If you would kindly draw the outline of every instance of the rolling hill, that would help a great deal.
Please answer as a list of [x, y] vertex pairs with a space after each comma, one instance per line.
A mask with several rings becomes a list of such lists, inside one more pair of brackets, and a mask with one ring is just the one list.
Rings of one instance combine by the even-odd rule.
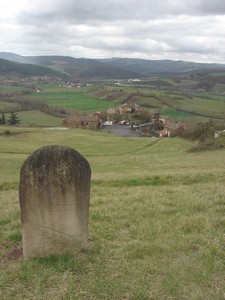
[[10, 75], [31, 76], [56, 76], [61, 78], [65, 78], [67, 75], [54, 69], [38, 65], [31, 64], [25, 63], [21, 63], [0, 58], [0, 74], [3, 75]]
[[159, 75], [178, 75], [191, 72], [202, 71], [210, 71], [214, 70], [218, 71], [225, 70], [225, 65], [221, 64], [208, 64], [189, 62], [184, 61], [162, 60], [152, 60], [140, 59], [118, 58], [114, 58], [110, 59], [106, 59], [101, 61], [115, 67], [118, 67], [123, 70], [133, 71], [134, 70], [140, 74], [144, 76]]
[[[0, 58], [19, 63], [34, 65], [49, 68], [66, 75], [74, 79], [109, 79], [116, 78], [114, 79], [129, 78], [141, 78], [156, 75], [179, 75], [187, 73], [203, 71], [203, 72], [214, 71], [225, 71], [225, 64], [206, 64], [182, 61], [162, 60], [151, 60], [139, 59], [121, 58], [99, 59], [76, 58], [65, 56], [23, 56], [12, 53], [4, 52], [0, 52]], [[26, 65], [26, 70], [32, 70], [31, 66]], [[50, 69], [45, 69], [48, 73]], [[43, 73], [44, 69], [42, 69]]]

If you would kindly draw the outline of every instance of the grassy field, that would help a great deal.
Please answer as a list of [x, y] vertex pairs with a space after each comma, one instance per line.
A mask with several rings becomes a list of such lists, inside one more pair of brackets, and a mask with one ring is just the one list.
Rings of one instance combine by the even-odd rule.
[[[0, 299], [75, 299], [98, 300], [199, 299], [225, 299], [225, 254], [224, 250], [225, 234], [225, 188], [224, 184], [225, 174], [224, 168], [225, 150], [211, 152], [191, 153], [186, 152], [194, 144], [181, 139], [162, 139], [126, 138], [116, 137], [108, 133], [70, 129], [65, 131], [29, 128], [0, 127], [0, 292]], [[88, 248], [75, 257], [67, 256], [53, 256], [23, 261], [21, 254], [21, 236], [20, 213], [18, 201], [18, 184], [20, 167], [29, 154], [38, 148], [48, 144], [58, 144], [72, 146], [83, 154], [88, 160], [92, 169], [92, 178]], [[10, 129], [10, 136], [4, 133]]]
[[[39, 126], [44, 127], [57, 126], [62, 126], [63, 122], [63, 120], [64, 119], [52, 116], [51, 116], [38, 110], [28, 110], [24, 111], [21, 111], [17, 112], [17, 116], [20, 122], [19, 126], [26, 126], [35, 127]], [[5, 113], [5, 116], [6, 120], [10, 118], [10, 113]]]
[[99, 110], [105, 110], [112, 106], [108, 101], [91, 97], [87, 95], [82, 92], [82, 88], [69, 88], [51, 85], [43, 85], [41, 93], [32, 94], [27, 97], [31, 100], [40, 100], [46, 102], [50, 106], [57, 106], [69, 109], [79, 110], [89, 112], [95, 112]]
[[[217, 84], [212, 84], [210, 91], [207, 90], [207, 83], [203, 82], [198, 78], [170, 78], [161, 78], [150, 78], [137, 83], [127, 82], [125, 81], [116, 86], [114, 80], [88, 85], [90, 86], [72, 87], [61, 86], [54, 84], [37, 84], [27, 83], [27, 86], [7, 86], [2, 89], [2, 98], [0, 102], [0, 111], [17, 111], [21, 110], [21, 102], [33, 103], [32, 109], [39, 109], [37, 104], [45, 103], [49, 106], [66, 111], [77, 110], [89, 113], [100, 111], [105, 111], [109, 108], [117, 108], [123, 103], [138, 103], [144, 108], [151, 111], [158, 112], [162, 115], [165, 113], [176, 121], [191, 123], [198, 118], [207, 122], [210, 118], [223, 120], [225, 111], [225, 97], [223, 94], [225, 91], [225, 85], [220, 77]], [[21, 120], [23, 126], [46, 126], [46, 120], [43, 122], [43, 114], [38, 121], [37, 114], [34, 118], [35, 122], [29, 123], [25, 115], [25, 120]], [[202, 85], [206, 84], [206, 89], [197, 87]], [[31, 108], [28, 104], [24, 109]], [[40, 92], [34, 92], [35, 87]]]
[[[19, 126], [36, 127], [61, 127], [63, 124], [63, 118], [54, 117], [47, 114], [38, 110], [27, 110], [23, 111], [20, 111], [16, 113], [19, 121]], [[11, 115], [10, 113], [5, 113], [5, 120], [9, 120]], [[10, 131], [10, 126], [9, 129]]]
[[19, 112], [17, 113], [18, 117], [21, 121], [21, 126], [44, 126], [42, 127], [49, 126], [62, 126], [62, 118], [58, 118], [47, 114], [37, 110], [27, 110], [29, 111], [25, 111]]
[[[114, 105], [118, 106], [122, 103], [128, 102], [129, 103], [137, 103], [141, 105], [145, 108], [152, 111], [156, 111], [163, 115], [167, 110], [167, 115], [180, 121], [189, 122], [193, 119], [199, 118], [206, 121], [210, 118], [215, 119], [223, 119], [225, 111], [225, 99], [224, 95], [218, 95], [218, 92], [212, 93], [205, 92], [198, 93], [191, 91], [191, 86], [193, 89], [193, 80], [183, 80], [177, 85], [172, 79], [164, 82], [173, 82], [173, 85], [168, 90], [164, 90], [161, 86], [157, 86], [152, 89], [149, 85], [136, 84], [124, 84], [117, 87], [108, 86], [104, 86], [104, 88], [98, 88], [93, 92], [88, 92], [91, 94], [101, 98], [110, 100], [113, 108]], [[224, 90], [224, 85], [220, 88]], [[188, 85], [189, 82], [190, 88]]]

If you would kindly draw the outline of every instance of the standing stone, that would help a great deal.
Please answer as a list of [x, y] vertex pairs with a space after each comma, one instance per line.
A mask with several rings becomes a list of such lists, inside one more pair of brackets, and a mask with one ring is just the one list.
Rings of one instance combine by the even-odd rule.
[[51, 145], [40, 148], [27, 158], [21, 169], [20, 178], [19, 196], [21, 212], [22, 230], [23, 252], [24, 258], [35, 257], [56, 254], [74, 254], [77, 250], [85, 247], [87, 243], [88, 227], [88, 220], [90, 193], [90, 186], [91, 170], [88, 162], [80, 153], [71, 148], [57, 145]]

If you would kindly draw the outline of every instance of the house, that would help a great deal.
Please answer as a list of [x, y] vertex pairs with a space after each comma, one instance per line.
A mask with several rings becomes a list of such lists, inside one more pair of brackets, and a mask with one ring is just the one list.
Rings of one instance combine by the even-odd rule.
[[101, 125], [101, 123], [98, 115], [82, 115], [72, 114], [67, 117], [67, 118], [63, 120], [63, 126], [66, 127], [71, 128], [90, 129], [99, 129]]
[[214, 138], [218, 138], [222, 136], [225, 136], [225, 130], [217, 130], [216, 132], [215, 130], [214, 137]]
[[118, 109], [119, 114], [122, 115], [129, 113], [134, 113], [141, 112], [143, 110], [141, 106], [142, 105], [135, 104], [137, 103], [132, 104], [125, 103], [121, 105], [120, 105]]
[[164, 129], [160, 131], [160, 137], [169, 137], [177, 135], [178, 133], [184, 130], [188, 126], [184, 123], [180, 123], [170, 122], [171, 123], [164, 124]]
[[173, 121], [170, 117], [166, 116], [163, 116], [159, 117], [159, 120], [164, 124], [172, 123]]

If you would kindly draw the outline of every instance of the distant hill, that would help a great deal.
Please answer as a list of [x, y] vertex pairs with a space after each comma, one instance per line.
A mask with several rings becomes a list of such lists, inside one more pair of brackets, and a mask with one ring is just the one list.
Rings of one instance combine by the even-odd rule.
[[5, 59], [7, 60], [16, 62], [21, 63], [27, 63], [27, 61], [26, 57], [12, 53], [8, 52], [0, 52], [0, 57], [1, 59]]
[[[0, 52], [0, 58], [19, 63], [24, 63], [43, 67], [47, 69], [39, 69], [40, 72], [49, 71], [49, 68], [61, 74], [63, 73], [74, 79], [80, 79], [84, 78], [89, 79], [96, 79], [100, 78], [102, 79], [113, 78], [117, 79], [128, 78], [138, 78], [156, 75], [178, 75], [192, 72], [205, 71], [225, 71], [225, 64], [206, 64], [181, 61], [163, 60], [152, 60], [138, 59], [122, 58], [100, 59], [96, 59], [76, 58], [65, 56], [22, 56], [12, 53], [4, 52]], [[32, 70], [32, 67], [27, 65], [23, 71]]]
[[217, 71], [225, 70], [225, 64], [218, 64], [200, 63], [188, 62], [184, 61], [162, 60], [150, 60], [140, 59], [118, 58], [111, 58], [113, 59], [108, 59], [100, 60], [111, 66], [118, 67], [123, 70], [133, 71], [134, 70], [139, 73], [147, 76], [157, 74], [164, 74], [168, 75], [169, 74], [173, 75], [177, 74], [181, 74], [199, 71], [214, 70], [219, 70]]
[[24, 63], [21, 63], [0, 58], [0, 74], [3, 75], [13, 75], [32, 76], [56, 76], [61, 78], [65, 78], [66, 75], [51, 68], [49, 68], [37, 65]]
[[27, 57], [27, 61], [30, 63], [36, 64], [48, 67], [65, 73], [74, 78], [85, 78], [89, 79], [96, 78], [125, 78], [129, 77], [133, 78], [141, 75], [133, 70], [123, 70], [116, 66], [110, 65], [99, 60], [91, 59], [79, 58], [75, 58], [63, 56], [35, 56], [33, 57]]

